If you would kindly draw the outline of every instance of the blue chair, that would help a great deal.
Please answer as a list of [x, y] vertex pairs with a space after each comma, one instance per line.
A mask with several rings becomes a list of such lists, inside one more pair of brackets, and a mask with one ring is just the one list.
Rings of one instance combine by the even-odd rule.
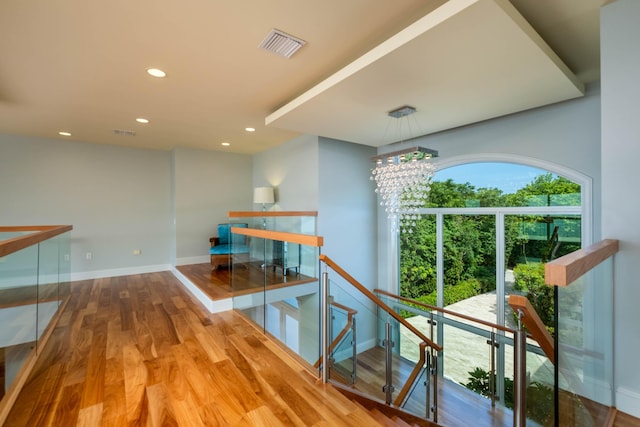
[[217, 269], [220, 265], [231, 265], [233, 262], [233, 255], [249, 254], [249, 247], [247, 243], [247, 237], [243, 235], [231, 234], [231, 227], [248, 228], [248, 224], [244, 223], [229, 223], [227, 224], [220, 224], [217, 226], [218, 236], [210, 238], [210, 254], [212, 271]]

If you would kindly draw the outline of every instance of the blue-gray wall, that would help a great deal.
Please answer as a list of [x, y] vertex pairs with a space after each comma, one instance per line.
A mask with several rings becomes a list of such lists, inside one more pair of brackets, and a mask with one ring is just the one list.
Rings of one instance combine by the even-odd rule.
[[[70, 224], [74, 226], [71, 236], [71, 260], [74, 273], [81, 272], [110, 270], [127, 271], [131, 268], [145, 266], [153, 269], [168, 265], [170, 260], [171, 223], [170, 194], [170, 156], [168, 152], [7, 135], [0, 135], [0, 225], [17, 225]], [[142, 255], [133, 255], [134, 249], [141, 249]], [[86, 252], [92, 252], [92, 260], [86, 260]]]
[[640, 324], [640, 281], [638, 277], [638, 261], [640, 257], [640, 227], [638, 223], [640, 204], [637, 187], [640, 180], [640, 169], [637, 164], [640, 157], [640, 125], [638, 103], [640, 96], [640, 87], [638, 83], [638, 71], [640, 67], [640, 50], [637, 45], [640, 38], [640, 2], [636, 0], [618, 0], [602, 8], [601, 19], [602, 129], [602, 235], [606, 238], [614, 238], [620, 240], [620, 251], [615, 258], [614, 271], [615, 283], [614, 314], [615, 329], [614, 340], [616, 391], [616, 406], [621, 410], [640, 418], [640, 368], [638, 362], [640, 351], [640, 334], [637, 329]]

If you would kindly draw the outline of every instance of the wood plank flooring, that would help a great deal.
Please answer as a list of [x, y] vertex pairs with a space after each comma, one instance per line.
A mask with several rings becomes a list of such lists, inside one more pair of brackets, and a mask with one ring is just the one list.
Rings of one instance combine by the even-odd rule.
[[[271, 341], [239, 315], [233, 312], [209, 315], [184, 289], [171, 273], [166, 272], [95, 280], [73, 283], [70, 301], [8, 417], [5, 426], [154, 426], [368, 426], [385, 424], [330, 386], [323, 386], [279, 346]], [[448, 426], [507, 425], [509, 420], [493, 422], [490, 406], [483, 413], [473, 412], [468, 395], [440, 390], [441, 424]], [[640, 420], [619, 413], [614, 426], [627, 427], [640, 425]], [[451, 411], [453, 418], [445, 416]]]
[[378, 425], [371, 415], [332, 387], [321, 385], [279, 347], [233, 311], [210, 315], [186, 293], [171, 273], [154, 273], [73, 283], [70, 303], [58, 323], [8, 417], [5, 426], [292, 426], [355, 426]]

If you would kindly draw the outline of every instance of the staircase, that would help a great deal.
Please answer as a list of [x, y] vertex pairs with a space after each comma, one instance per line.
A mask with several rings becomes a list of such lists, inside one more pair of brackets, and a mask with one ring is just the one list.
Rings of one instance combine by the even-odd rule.
[[390, 427], [439, 427], [439, 424], [437, 424], [394, 407], [388, 406], [381, 402], [369, 398], [350, 388], [341, 386], [334, 383], [334, 387], [353, 402], [371, 415], [381, 426]]

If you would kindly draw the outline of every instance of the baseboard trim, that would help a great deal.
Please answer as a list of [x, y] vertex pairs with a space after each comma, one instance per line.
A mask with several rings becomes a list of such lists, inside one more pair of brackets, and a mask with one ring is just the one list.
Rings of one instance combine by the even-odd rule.
[[205, 255], [203, 256], [188, 257], [178, 258], [176, 261], [176, 266], [187, 265], [196, 264], [209, 263], [210, 261], [210, 257], [209, 255]]
[[619, 411], [626, 413], [640, 419], [640, 395], [637, 391], [628, 389], [623, 387], [617, 387], [616, 392], [616, 406]]
[[115, 277], [139, 274], [151, 273], [165, 271], [170, 271], [172, 267], [168, 264], [161, 264], [159, 265], [153, 265], [132, 267], [103, 270], [98, 270], [83, 272], [72, 272], [70, 275], [70, 280], [73, 281], [89, 280], [102, 278]]

